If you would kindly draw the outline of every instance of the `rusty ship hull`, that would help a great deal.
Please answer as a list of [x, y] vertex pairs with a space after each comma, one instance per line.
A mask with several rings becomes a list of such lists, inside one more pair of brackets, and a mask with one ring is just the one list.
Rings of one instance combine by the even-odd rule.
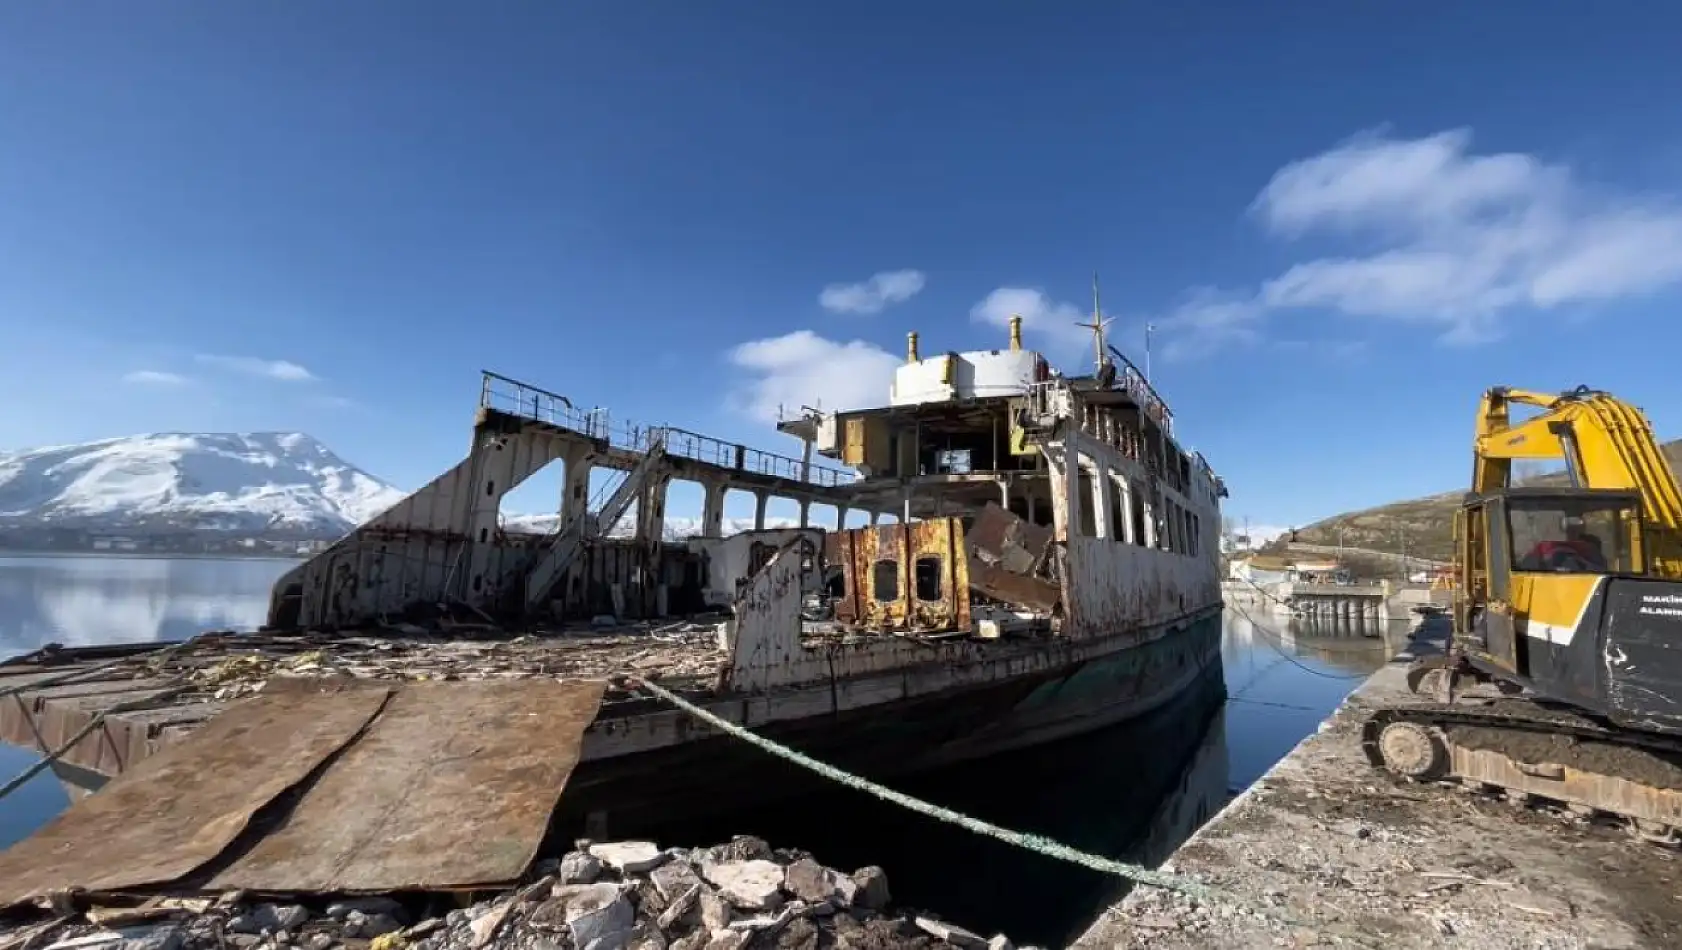
[[[548, 678], [608, 680], [559, 807], [561, 821], [634, 822], [728, 799], [746, 782], [774, 795], [789, 783], [752, 781], [770, 759], [636, 690], [627, 676], [653, 680], [727, 720], [851, 770], [883, 776], [996, 754], [1116, 723], [1159, 707], [1219, 666], [1218, 524], [1224, 485], [1201, 456], [1180, 448], [1167, 407], [1132, 365], [1103, 364], [1092, 377], [1062, 377], [1014, 335], [1009, 349], [919, 357], [913, 346], [884, 407], [790, 419], [778, 428], [803, 440], [800, 457], [777, 455], [670, 427], [624, 426], [555, 394], [487, 372], [467, 457], [447, 472], [286, 574], [275, 587], [269, 626], [259, 637], [214, 637], [167, 661], [24, 692], [0, 711], [5, 741], [51, 749], [97, 715], [99, 728], [67, 749], [54, 770], [79, 791], [93, 788], [193, 734], [277, 676], [423, 680]], [[551, 464], [564, 468], [564, 495], [552, 528], [537, 534], [506, 530], [499, 506], [510, 490]], [[699, 536], [675, 543], [665, 537], [665, 493], [675, 479], [699, 483], [705, 497]], [[56, 676], [89, 658], [69, 651], [0, 666], [0, 686]], [[722, 512], [730, 491], [755, 498], [755, 528], [727, 536]], [[767, 502], [776, 497], [799, 505], [797, 526], [768, 525]], [[671, 635], [663, 618], [712, 612], [725, 619]], [[603, 615], [614, 617], [614, 630], [589, 629]]]

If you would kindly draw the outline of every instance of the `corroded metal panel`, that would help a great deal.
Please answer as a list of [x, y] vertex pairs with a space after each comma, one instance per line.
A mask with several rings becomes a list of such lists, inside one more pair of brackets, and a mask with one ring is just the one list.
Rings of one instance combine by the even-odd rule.
[[837, 620], [871, 630], [926, 632], [966, 630], [970, 627], [969, 572], [962, 523], [956, 518], [938, 518], [907, 524], [893, 524], [835, 532], [836, 542], [829, 550], [841, 561], [846, 593], [836, 612]]
[[385, 704], [391, 690], [360, 681], [290, 681], [233, 707], [200, 728], [188, 742], [166, 746], [108, 784], [103, 790], [78, 802], [27, 839], [0, 854], [0, 906], [8, 906], [52, 892], [75, 888], [95, 891], [125, 890], [174, 881], [213, 860], [243, 831], [257, 810], [299, 782], [355, 737]]
[[583, 732], [594, 721], [606, 684], [598, 680], [496, 680], [404, 684], [369, 730], [304, 794], [283, 825], [211, 878], [211, 889], [332, 892], [449, 889], [502, 883], [518, 878], [533, 858], [580, 753]]

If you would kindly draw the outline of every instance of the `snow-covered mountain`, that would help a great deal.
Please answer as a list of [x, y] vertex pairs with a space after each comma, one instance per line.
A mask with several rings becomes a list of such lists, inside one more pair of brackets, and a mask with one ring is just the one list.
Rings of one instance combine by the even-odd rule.
[[247, 532], [284, 532], [315, 536], [337, 536], [402, 499], [405, 493], [345, 462], [312, 437], [301, 433], [268, 432], [237, 434], [163, 433], [111, 439], [77, 445], [45, 447], [0, 455], [0, 527], [61, 527], [111, 531], [202, 529]]

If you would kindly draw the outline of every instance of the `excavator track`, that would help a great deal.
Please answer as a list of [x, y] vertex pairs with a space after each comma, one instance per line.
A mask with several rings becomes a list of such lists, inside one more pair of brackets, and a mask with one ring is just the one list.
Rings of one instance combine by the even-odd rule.
[[1682, 742], [1658, 735], [1619, 730], [1574, 713], [1519, 699], [1501, 699], [1481, 705], [1430, 703], [1380, 708], [1369, 714], [1362, 727], [1362, 749], [1373, 766], [1418, 782], [1457, 782], [1473, 788], [1500, 791], [1521, 802], [1540, 800], [1560, 805], [1579, 815], [1616, 817], [1638, 838], [1672, 846], [1682, 844]]

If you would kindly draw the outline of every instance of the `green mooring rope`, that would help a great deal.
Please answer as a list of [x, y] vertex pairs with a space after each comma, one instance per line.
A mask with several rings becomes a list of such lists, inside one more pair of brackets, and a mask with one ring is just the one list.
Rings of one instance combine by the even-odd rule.
[[[1169, 874], [1075, 849], [1045, 836], [1011, 830], [911, 796], [847, 772], [761, 736], [740, 725], [725, 719], [640, 676], [629, 674], [620, 677], [708, 725], [778, 757], [845, 786], [859, 790], [919, 813], [1040, 854], [1144, 885], [1179, 893], [1201, 903], [1224, 903], [1289, 926], [1313, 927], [1275, 908], [1250, 901], [1181, 876]], [[1338, 936], [1364, 946], [1376, 946], [1346, 933]]]

